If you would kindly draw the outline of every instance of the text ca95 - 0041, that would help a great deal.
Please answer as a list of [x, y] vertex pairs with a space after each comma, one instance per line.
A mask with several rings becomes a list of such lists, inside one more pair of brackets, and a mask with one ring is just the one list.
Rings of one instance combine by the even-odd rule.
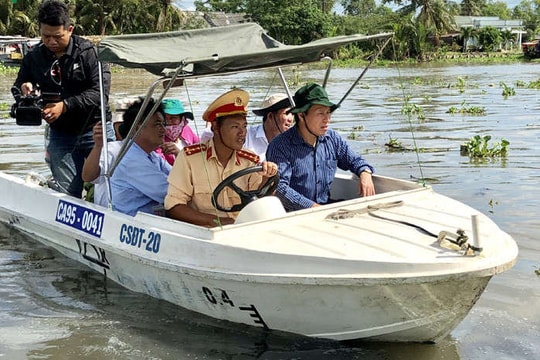
[[71, 203], [63, 200], [59, 200], [56, 213], [55, 221], [82, 231], [86, 233], [97, 237], [101, 237], [103, 225], [104, 214], [98, 211], [82, 206]]

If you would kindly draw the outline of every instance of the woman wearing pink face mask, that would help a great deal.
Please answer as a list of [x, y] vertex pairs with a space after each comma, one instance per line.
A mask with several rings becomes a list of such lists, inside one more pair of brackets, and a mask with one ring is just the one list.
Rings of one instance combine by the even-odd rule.
[[199, 138], [193, 131], [188, 124], [189, 119], [193, 120], [194, 118], [192, 112], [186, 112], [180, 100], [174, 99], [163, 99], [162, 103], [163, 105], [166, 125], [165, 142], [155, 151], [165, 158], [169, 164], [173, 164], [177, 154], [185, 147], [199, 142]]

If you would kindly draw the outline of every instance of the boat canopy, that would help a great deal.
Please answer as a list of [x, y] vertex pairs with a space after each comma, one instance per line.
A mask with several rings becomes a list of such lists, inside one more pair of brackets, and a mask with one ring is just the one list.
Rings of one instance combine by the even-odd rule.
[[[158, 84], [163, 84], [165, 88], [156, 102], [161, 101], [171, 86], [177, 86], [177, 79], [195, 78], [205, 76], [232, 73], [269, 68], [278, 68], [289, 65], [317, 62], [339, 47], [350, 43], [380, 39], [385, 41], [378, 50], [379, 54], [394, 33], [382, 33], [375, 35], [357, 34], [320, 39], [301, 45], [286, 45], [270, 37], [262, 27], [255, 23], [242, 24], [202, 29], [157, 33], [108, 36], [98, 44], [98, 57], [101, 62], [109, 62], [129, 68], [141, 68], [161, 77], [150, 86], [146, 97], [152, 96]], [[111, 176], [119, 162], [137, 135], [137, 127], [133, 126], [126, 138], [130, 140], [125, 142], [109, 172], [105, 160], [107, 179]], [[148, 122], [149, 114], [143, 121], [142, 114], [147, 104], [146, 100], [135, 120], [135, 124]], [[367, 65], [363, 72], [340, 102], [346, 97], [367, 69]], [[292, 104], [293, 100], [283, 77], [284, 86]], [[370, 64], [377, 56], [371, 56]], [[105, 122], [105, 115], [102, 113], [102, 121]], [[100, 90], [103, 95], [102, 82]], [[103, 125], [104, 137], [106, 127]], [[102, 103], [106, 102], [102, 95]], [[103, 150], [106, 157], [107, 151]]]
[[375, 35], [358, 34], [326, 38], [299, 45], [286, 45], [270, 37], [262, 27], [255, 23], [243, 24], [193, 30], [156, 33], [109, 36], [100, 42], [98, 50], [100, 60], [121, 65], [130, 68], [142, 68], [156, 75], [169, 75], [182, 67], [182, 77], [195, 77], [219, 73], [221, 74], [319, 61], [324, 56], [334, 49], [349, 43], [392, 37], [392, 33], [383, 33]]

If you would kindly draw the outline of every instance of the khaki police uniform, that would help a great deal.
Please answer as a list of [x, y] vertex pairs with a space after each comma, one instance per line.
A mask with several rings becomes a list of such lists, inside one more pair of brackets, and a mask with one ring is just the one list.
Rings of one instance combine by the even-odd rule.
[[[214, 190], [224, 179], [238, 171], [259, 164], [259, 157], [255, 154], [248, 150], [234, 151], [231, 158], [224, 168], [215, 154], [213, 139], [205, 143], [192, 145], [185, 148], [178, 155], [168, 178], [169, 186], [164, 205], [166, 210], [170, 209], [179, 204], [186, 205], [201, 212], [215, 215], [219, 217], [225, 217], [236, 218], [238, 213], [224, 213], [214, 208], [211, 201]], [[256, 173], [236, 179], [235, 184], [244, 190], [257, 190], [262, 181], [262, 176]], [[228, 187], [221, 192], [218, 202], [222, 207], [228, 208], [240, 203], [240, 197]]]

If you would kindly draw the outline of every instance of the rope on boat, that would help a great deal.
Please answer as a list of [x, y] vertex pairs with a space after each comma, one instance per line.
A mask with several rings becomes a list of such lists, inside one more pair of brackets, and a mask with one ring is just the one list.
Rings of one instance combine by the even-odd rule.
[[415, 228], [416, 229], [427, 235], [437, 239], [439, 246], [448, 248], [448, 246], [444, 246], [445, 241], [457, 247], [455, 250], [462, 251], [464, 255], [472, 255], [480, 253], [483, 249], [480, 247], [474, 246], [468, 243], [469, 238], [463, 229], [458, 229], [455, 233], [446, 231], [440, 231], [438, 235], [430, 231], [419, 225], [406, 221], [394, 219], [377, 214], [375, 214], [376, 211], [382, 209], [387, 209], [403, 205], [405, 203], [401, 200], [393, 201], [393, 202], [381, 203], [370, 205], [364, 208], [352, 210], [340, 209], [332, 214], [327, 215], [326, 219], [335, 220], [340, 220], [350, 218], [367, 213], [369, 215], [384, 220], [398, 223]]
[[[433, 233], [419, 225], [406, 221], [393, 219], [373, 213], [377, 210], [381, 209], [385, 209], [396, 206], [401, 206], [403, 203], [403, 201], [397, 201], [394, 203], [400, 203], [393, 206], [380, 206], [380, 204], [368, 205], [368, 215], [381, 219], [399, 223], [415, 228], [429, 236], [437, 238], [437, 235]], [[385, 203], [381, 205], [386, 205]]]

